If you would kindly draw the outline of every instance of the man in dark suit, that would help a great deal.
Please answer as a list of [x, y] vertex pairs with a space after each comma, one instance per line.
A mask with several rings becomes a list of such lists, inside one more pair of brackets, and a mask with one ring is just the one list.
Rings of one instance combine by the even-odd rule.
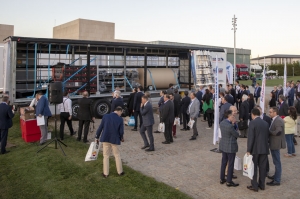
[[190, 94], [191, 102], [187, 110], [187, 112], [190, 118], [190, 122], [192, 120], [194, 120], [194, 123], [192, 128], [193, 130], [193, 134], [190, 139], [191, 140], [196, 140], [197, 136], [198, 136], [197, 123], [197, 117], [199, 112], [200, 104], [200, 103], [196, 97], [196, 94], [193, 92]]
[[284, 123], [283, 119], [278, 115], [278, 109], [275, 107], [271, 108], [270, 107], [269, 114], [272, 119], [272, 123], [269, 129], [269, 144], [272, 157], [273, 161], [273, 163], [275, 166], [275, 174], [272, 176], [268, 176], [268, 178], [273, 180], [271, 182], [267, 182], [267, 185], [272, 186], [279, 186], [281, 182], [281, 176], [282, 170], [280, 156], [280, 149], [282, 149], [286, 148], [285, 132]]
[[104, 115], [102, 119], [101, 123], [96, 133], [95, 141], [98, 145], [99, 143], [99, 136], [100, 138], [100, 142], [102, 142], [103, 146], [103, 172], [102, 174], [104, 178], [107, 178], [109, 174], [109, 159], [111, 151], [112, 151], [115, 158], [116, 165], [118, 174], [120, 176], [124, 175], [120, 153], [118, 145], [125, 141], [123, 137], [124, 133], [124, 128], [123, 119], [120, 117], [122, 113], [123, 109], [120, 107], [116, 107], [114, 111], [112, 113]]
[[[153, 127], [154, 121], [152, 104], [148, 101], [148, 98], [145, 94], [143, 97], [142, 95], [141, 112], [143, 119], [143, 123], [140, 130], [140, 133], [144, 142], [144, 146], [141, 149], [146, 149], [146, 150], [144, 151], [154, 151], [154, 144], [153, 131]], [[150, 142], [150, 146], [146, 136], [145, 131], [147, 131], [148, 137]]]
[[167, 90], [167, 94], [175, 93], [174, 92], [174, 90], [172, 82], [171, 84], [170, 82], [169, 87]]
[[[164, 104], [164, 95], [168, 93], [164, 90], [165, 91], [160, 91], [160, 98], [158, 104], [159, 110], [158, 108], [158, 113], [160, 116], [162, 109], [162, 108]], [[161, 133], [161, 132], [157, 130], [155, 131], [153, 132], [155, 133]]]
[[255, 90], [254, 91], [254, 95], [256, 102], [256, 104], [261, 95], [261, 86], [260, 88], [259, 83], [256, 83]]
[[92, 108], [92, 100], [88, 98], [88, 94], [89, 95], [87, 91], [84, 91], [82, 95], [83, 95], [83, 98], [79, 99], [78, 100], [79, 109], [78, 110], [78, 114], [79, 124], [77, 141], [79, 141], [81, 140], [83, 127], [84, 125], [84, 132], [83, 141], [84, 143], [88, 142], [87, 137], [91, 120], [95, 120]]
[[[179, 103], [178, 98], [176, 100], [174, 95], [176, 94], [170, 94], [170, 100], [173, 102], [174, 106], [174, 117], [177, 118], [179, 117], [180, 109], [180, 104], [179, 106], [180, 101]], [[173, 123], [172, 127], [172, 131], [173, 135], [172, 133], [173, 138], [177, 138], [176, 133], [176, 126], [178, 126], [173, 124], [175, 123]]]
[[[269, 127], [268, 123], [261, 119], [260, 116], [260, 110], [256, 108], [252, 109], [251, 114], [252, 120], [249, 125], [249, 130], [247, 144], [247, 155], [252, 155], [253, 157], [254, 169], [254, 173], [253, 178], [251, 181], [251, 186], [247, 186], [248, 189], [258, 192], [258, 187], [263, 190], [265, 189], [265, 180], [266, 176], [267, 162], [269, 151], [268, 141], [269, 139]], [[259, 180], [257, 183], [257, 169], [259, 169]]]
[[278, 100], [278, 92], [279, 92], [277, 88], [277, 86], [274, 86], [272, 91], [271, 92], [275, 94], [275, 99], [277, 103]]
[[123, 108], [124, 110], [124, 104], [123, 100], [120, 95], [121, 95], [120, 91], [115, 91], [114, 94], [115, 98], [112, 100], [111, 107], [111, 112], [114, 112], [115, 108], [119, 106]]
[[234, 98], [231, 94], [230, 91], [226, 91], [225, 93], [226, 95], [224, 96], [227, 96], [228, 100], [227, 102], [232, 105], [234, 105]]
[[199, 113], [198, 117], [200, 117], [201, 109], [202, 111], [202, 98], [203, 94], [201, 90], [202, 90], [202, 85], [198, 90], [197, 94], [196, 92], [196, 97], [200, 103], [200, 106]]
[[39, 99], [36, 108], [36, 117], [40, 117], [40, 118], [44, 117], [44, 125], [41, 125], [39, 126], [41, 133], [40, 145], [42, 145], [46, 142], [47, 138], [48, 131], [47, 124], [48, 117], [52, 116], [51, 112], [49, 108], [49, 104], [48, 100], [45, 96], [44, 97], [42, 92], [38, 92], [37, 94]]
[[286, 101], [285, 102], [285, 97], [283, 95], [279, 95], [279, 104], [280, 102], [279, 109], [279, 116], [287, 116], [289, 115], [288, 112], [289, 107]]
[[188, 95], [188, 91], [184, 91], [184, 93], [185, 97], [182, 100], [180, 104], [181, 112], [183, 116], [183, 129], [181, 129], [179, 130], [186, 131], [191, 129], [186, 125], [189, 123], [189, 117], [187, 113], [187, 110], [191, 101], [191, 100]]
[[140, 112], [141, 102], [141, 97], [145, 94], [141, 91], [143, 91], [143, 87], [142, 86], [138, 86], [137, 93], [135, 94], [134, 101], [133, 110], [134, 114], [135, 124], [134, 129], [133, 127], [132, 131], [137, 131], [138, 122], [137, 118], [139, 117], [140, 123], [140, 128], [143, 122], [142, 117], [142, 116]]
[[13, 111], [11, 106], [9, 106], [9, 97], [7, 96], [3, 96], [2, 101], [2, 102], [0, 105], [0, 131], [1, 149], [1, 154], [5, 154], [9, 152], [9, 151], [6, 150], [7, 141], [8, 133], [8, 129], [12, 127], [12, 119], [14, 116], [14, 111]]
[[160, 123], [164, 123], [165, 125], [165, 133], [164, 131], [165, 141], [161, 143], [166, 144], [171, 144], [169, 143], [173, 142], [172, 133], [172, 127], [174, 120], [174, 105], [171, 100], [170, 102], [170, 98], [169, 94], [165, 94], [164, 97], [164, 104], [162, 108], [162, 111], [160, 117]]
[[133, 109], [134, 97], [137, 91], [137, 89], [135, 88], [133, 88], [132, 93], [130, 93], [127, 103], [127, 107], [129, 114], [129, 116], [132, 116], [133, 114]]
[[221, 101], [223, 105], [221, 106], [220, 111], [219, 122], [220, 124], [222, 120], [223, 121], [224, 118], [225, 120], [224, 115], [225, 111], [229, 110], [229, 109], [232, 104], [228, 103], [228, 96], [224, 96], [226, 97], [221, 97]]
[[[226, 182], [226, 185], [230, 187], [230, 186], [235, 187], [239, 185], [240, 184], [237, 184], [232, 181], [234, 165], [235, 158], [237, 151], [238, 153], [238, 148], [237, 139], [239, 135], [236, 128], [234, 127], [233, 123], [235, 120], [234, 115], [233, 115], [231, 110], [227, 110], [224, 115], [225, 115], [226, 120], [225, 118], [220, 124], [220, 128], [221, 134], [222, 139], [220, 140], [219, 147], [222, 152], [222, 159], [220, 175], [220, 183], [223, 184]], [[228, 163], [228, 167], [227, 180], [225, 180], [225, 171], [227, 163]]]
[[283, 95], [283, 90], [282, 85], [280, 85], [278, 86], [277, 99], [279, 103], [279, 96], [282, 95]]
[[288, 104], [289, 106], [293, 106], [294, 104], [295, 92], [294, 83], [292, 83], [291, 86], [290, 92], [288, 94]]
[[[248, 99], [247, 95], [243, 95], [242, 97], [242, 101], [239, 111], [239, 118], [240, 122], [244, 122], [247, 121], [248, 123], [249, 115], [249, 104], [247, 100]], [[240, 138], [247, 138], [248, 131], [248, 127], [247, 129], [240, 130]]]

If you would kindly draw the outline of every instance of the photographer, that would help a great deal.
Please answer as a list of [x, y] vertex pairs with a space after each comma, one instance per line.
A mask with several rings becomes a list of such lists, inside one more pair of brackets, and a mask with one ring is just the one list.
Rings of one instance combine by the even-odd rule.
[[0, 131], [1, 149], [1, 154], [5, 154], [9, 152], [10, 151], [6, 151], [7, 138], [8, 134], [8, 129], [12, 127], [12, 119], [14, 116], [14, 112], [13, 107], [9, 105], [9, 98], [8, 96], [4, 96], [2, 100], [3, 101], [0, 105]]

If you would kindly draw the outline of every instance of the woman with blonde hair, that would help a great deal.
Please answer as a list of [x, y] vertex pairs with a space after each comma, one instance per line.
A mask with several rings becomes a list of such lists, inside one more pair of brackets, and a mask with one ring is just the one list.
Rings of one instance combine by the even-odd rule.
[[296, 156], [295, 151], [294, 142], [293, 142], [295, 127], [297, 119], [297, 115], [296, 108], [294, 107], [289, 107], [289, 112], [288, 110], [289, 116], [284, 117], [285, 126], [284, 124], [285, 131], [285, 135], [287, 146], [287, 154], [283, 155], [286, 157], [289, 157]]

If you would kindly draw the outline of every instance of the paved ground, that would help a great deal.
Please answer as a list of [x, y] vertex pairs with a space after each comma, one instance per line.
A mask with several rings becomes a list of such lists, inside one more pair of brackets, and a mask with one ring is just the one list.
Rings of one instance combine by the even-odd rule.
[[[121, 146], [121, 155], [123, 162], [134, 169], [154, 178], [186, 193], [195, 198], [265, 198], [300, 198], [300, 188], [299, 184], [300, 180], [299, 169], [300, 153], [297, 153], [300, 149], [299, 145], [296, 146], [296, 152], [298, 156], [291, 158], [282, 157], [286, 150], [281, 150], [282, 166], [283, 169], [281, 186], [273, 187], [266, 186], [266, 190], [257, 193], [247, 190], [246, 186], [250, 185], [250, 179], [243, 176], [241, 171], [234, 171], [238, 178], [233, 182], [240, 183], [239, 187], [234, 188], [219, 184], [219, 178], [221, 159], [221, 154], [212, 152], [210, 150], [217, 147], [212, 144], [213, 140], [213, 130], [206, 129], [207, 124], [198, 120], [197, 125], [199, 132], [198, 140], [190, 141], [189, 139], [192, 134], [191, 131], [182, 132], [178, 129], [182, 128], [177, 126], [177, 139], [174, 139], [174, 143], [169, 145], [163, 145], [164, 137], [162, 133], [158, 134], [154, 134], [155, 142], [155, 151], [148, 153], [140, 149], [144, 145], [140, 133], [131, 131], [131, 127], [125, 126], [125, 141]], [[242, 159], [246, 151], [246, 139], [238, 139], [239, 151], [236, 155]], [[274, 173], [274, 166], [272, 163], [272, 159], [269, 155], [271, 173]], [[158, 118], [155, 113], [155, 122], [154, 129], [157, 129]], [[78, 122], [74, 122], [74, 128], [77, 129]], [[95, 133], [88, 135], [93, 140]], [[100, 123], [100, 120], [97, 120], [96, 129]], [[297, 139], [300, 144], [300, 138], [297, 138]], [[271, 181], [267, 179], [266, 182]]]

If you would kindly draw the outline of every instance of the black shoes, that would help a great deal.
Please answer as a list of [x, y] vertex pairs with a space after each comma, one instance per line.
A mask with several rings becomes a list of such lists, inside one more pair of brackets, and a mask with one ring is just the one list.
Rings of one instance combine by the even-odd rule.
[[273, 180], [270, 182], [265, 183], [270, 186], [279, 186], [280, 184], [280, 183]]
[[224, 179], [222, 180], [220, 180], [220, 184], [223, 184], [227, 181]]
[[146, 149], [145, 151], [147, 152], [154, 151], [154, 149]]
[[229, 187], [236, 187], [240, 185], [238, 183], [230, 182], [228, 184], [228, 182], [225, 184]]
[[133, 131], [137, 131], [137, 129], [135, 127], [134, 129], [130, 129]]
[[247, 189], [251, 190], [255, 192], [258, 192], [258, 189], [255, 189], [251, 186], [247, 186]]
[[269, 175], [266, 177], [272, 180], [274, 180], [274, 176], [269, 176]]
[[163, 142], [161, 143], [163, 144], [170, 144], [170, 142], [165, 141]]
[[6, 151], [3, 153], [0, 154], [6, 154], [10, 152], [11, 151]]
[[196, 140], [196, 138], [195, 137], [191, 137], [190, 140]]
[[187, 129], [183, 128], [184, 129], [179, 129], [182, 131], [187, 131]]
[[125, 172], [123, 172], [118, 175], [120, 176], [124, 176], [125, 174]]
[[69, 135], [72, 136], [76, 134], [77, 132], [75, 130], [74, 132]]
[[107, 179], [108, 175], [105, 175], [103, 172], [102, 175], [105, 179], [106, 177]]
[[[237, 179], [237, 176], [233, 175], [232, 177], [233, 179]], [[227, 175], [224, 176], [227, 178]]]
[[157, 130], [155, 131], [153, 132], [155, 133], [161, 133], [161, 132]]
[[144, 146], [140, 149], [145, 149], [150, 147], [148, 144], [147, 146]]

